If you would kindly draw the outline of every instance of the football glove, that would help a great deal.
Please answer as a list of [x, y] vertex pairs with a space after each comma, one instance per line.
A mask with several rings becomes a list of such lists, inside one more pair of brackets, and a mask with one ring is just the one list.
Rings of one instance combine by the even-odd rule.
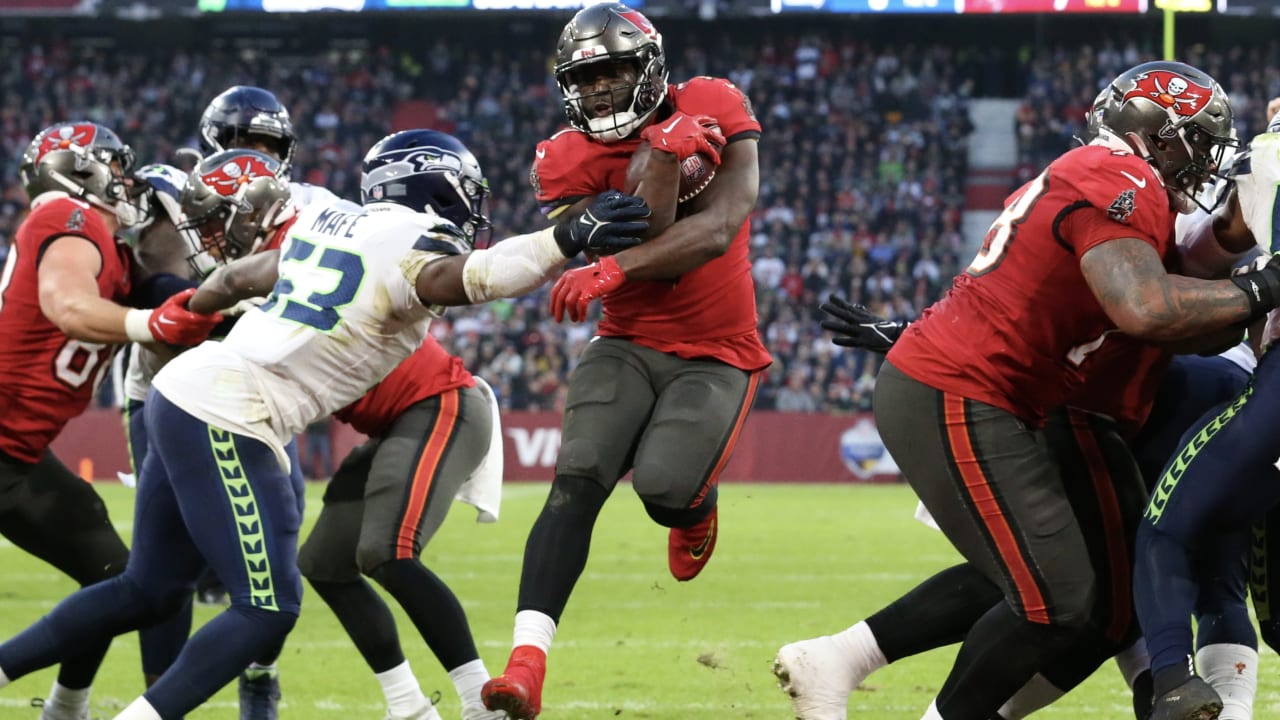
[[1251, 318], [1260, 317], [1280, 305], [1280, 263], [1276, 259], [1276, 255], [1258, 257], [1249, 265], [1239, 268], [1233, 272], [1231, 280], [1244, 291], [1249, 301]]
[[575, 218], [569, 218], [557, 224], [554, 229], [555, 241], [565, 256], [571, 258], [585, 250], [601, 254], [609, 254], [640, 244], [643, 240], [642, 234], [649, 228], [647, 218], [652, 214], [644, 199], [611, 190], [598, 195], [584, 212]]
[[605, 256], [595, 263], [565, 272], [555, 284], [551, 292], [550, 311], [557, 322], [562, 322], [566, 313], [572, 322], [579, 322], [585, 319], [590, 302], [611, 292], [625, 283], [625, 274], [612, 256]]
[[148, 320], [148, 328], [155, 341], [177, 346], [190, 346], [204, 341], [210, 333], [223, 319], [221, 312], [207, 315], [195, 313], [187, 309], [187, 302], [196, 292], [196, 288], [190, 288], [170, 296], [163, 304], [151, 311]]
[[826, 303], [820, 304], [820, 310], [830, 317], [821, 323], [821, 327], [834, 333], [833, 343], [840, 346], [858, 348], [878, 353], [887, 353], [905, 329], [907, 323], [888, 320], [873, 313], [862, 304], [852, 304], [837, 295], [831, 294]]
[[726, 142], [715, 118], [708, 115], [691, 115], [677, 111], [665, 120], [651, 124], [642, 131], [641, 138], [649, 143], [651, 148], [673, 154], [682, 161], [697, 153], [705, 154], [715, 166], [720, 164], [720, 149], [724, 147]]

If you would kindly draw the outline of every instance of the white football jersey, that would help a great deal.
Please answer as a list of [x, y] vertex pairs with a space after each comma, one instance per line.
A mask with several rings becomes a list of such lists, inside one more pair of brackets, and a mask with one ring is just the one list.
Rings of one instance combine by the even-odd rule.
[[1241, 210], [1247, 225], [1252, 232], [1262, 253], [1269, 254], [1280, 251], [1275, 236], [1276, 215], [1280, 210], [1276, 189], [1280, 188], [1280, 133], [1270, 133], [1259, 134], [1251, 141], [1247, 153], [1242, 153], [1231, 173], [1235, 181]]
[[244, 314], [224, 341], [204, 343], [173, 360], [155, 377], [154, 387], [176, 405], [211, 425], [260, 439], [275, 448], [285, 467], [283, 444], [309, 424], [357, 400], [423, 343], [430, 321], [441, 309], [425, 307], [418, 299], [414, 281], [423, 263], [465, 250], [456, 227], [437, 216], [418, 213], [397, 205], [383, 204], [348, 212], [352, 205], [341, 201], [330, 205], [313, 204], [301, 212], [281, 247], [279, 278], [267, 303]]
[[336, 194], [324, 187], [308, 183], [296, 182], [289, 182], [290, 202], [300, 211], [313, 204], [331, 205], [342, 200]]

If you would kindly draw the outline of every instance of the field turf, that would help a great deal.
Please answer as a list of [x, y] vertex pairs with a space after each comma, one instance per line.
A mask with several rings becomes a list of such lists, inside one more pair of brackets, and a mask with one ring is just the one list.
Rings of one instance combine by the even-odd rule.
[[[914, 497], [906, 486], [798, 485], [729, 485], [721, 489], [721, 534], [714, 557], [702, 575], [691, 583], [676, 583], [666, 569], [666, 531], [650, 522], [629, 486], [620, 486], [597, 524], [590, 563], [568, 607], [551, 654], [543, 719], [648, 718], [667, 720], [788, 719], [790, 706], [769, 672], [774, 651], [787, 641], [840, 630], [958, 558], [941, 536], [911, 519]], [[477, 526], [470, 506], [455, 505], [445, 526], [424, 553], [424, 560], [455, 589], [467, 609], [482, 655], [491, 672], [501, 672], [508, 650], [525, 534], [545, 499], [546, 485], [508, 485], [500, 523]], [[383, 704], [375, 681], [327, 608], [310, 592], [280, 663], [286, 720], [382, 718]], [[850, 718], [917, 720], [934, 696], [955, 652], [947, 648], [882, 670], [852, 697]], [[73, 582], [0, 540], [0, 637], [12, 636], [73, 589]], [[94, 717], [110, 718], [142, 691], [136, 635], [117, 638], [94, 687]], [[1117, 671], [1109, 664], [1070, 696], [1038, 716], [1065, 718], [1130, 718], [1130, 700]], [[443, 717], [458, 719], [458, 701], [446, 676], [403, 615], [399, 614], [402, 644], [426, 692], [441, 691]], [[28, 701], [46, 693], [55, 674], [49, 670], [22, 679], [0, 691], [0, 719], [37, 718]], [[1276, 656], [1265, 650], [1256, 717], [1280, 714]], [[98, 485], [122, 534], [129, 535], [133, 491], [113, 483]], [[188, 717], [192, 720], [234, 719], [236, 703], [234, 683]], [[308, 526], [319, 510], [322, 484], [309, 485]], [[197, 624], [216, 610], [197, 607]]]

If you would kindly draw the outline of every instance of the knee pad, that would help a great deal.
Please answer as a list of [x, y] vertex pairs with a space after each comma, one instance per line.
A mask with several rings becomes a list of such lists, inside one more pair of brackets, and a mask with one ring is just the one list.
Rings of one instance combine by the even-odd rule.
[[401, 562], [416, 561], [417, 557], [416, 552], [411, 558], [397, 559], [395, 549], [384, 542], [377, 543], [362, 543], [358, 546], [356, 554], [356, 562], [361, 574], [375, 579], [382, 583], [381, 575], [395, 575], [388, 567]]
[[588, 478], [594, 480], [599, 478], [601, 471], [601, 454], [595, 443], [588, 439], [578, 437], [565, 440], [561, 447], [556, 462], [556, 473], [557, 481], [561, 475], [568, 477]]
[[693, 508], [685, 507], [672, 508], [655, 503], [649, 498], [642, 496], [642, 500], [647, 513], [653, 521], [662, 526], [670, 528], [686, 528], [694, 526], [703, 520], [715, 509], [718, 498], [718, 489], [713, 486], [709, 490], [700, 504]]

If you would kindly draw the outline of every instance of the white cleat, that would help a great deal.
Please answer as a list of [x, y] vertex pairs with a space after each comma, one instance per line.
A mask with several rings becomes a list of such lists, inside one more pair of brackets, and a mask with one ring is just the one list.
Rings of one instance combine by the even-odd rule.
[[383, 720], [443, 720], [433, 705], [429, 703], [421, 709], [406, 716], [401, 716], [393, 715], [389, 710]]
[[796, 720], [846, 720], [848, 703], [851, 693], [869, 673], [859, 673], [857, 660], [843, 653], [830, 635], [790, 643], [779, 650], [773, 664], [773, 673], [778, 679], [778, 686], [789, 695]]
[[482, 706], [467, 706], [463, 708], [462, 720], [507, 720], [509, 715], [504, 711], [491, 711]]

